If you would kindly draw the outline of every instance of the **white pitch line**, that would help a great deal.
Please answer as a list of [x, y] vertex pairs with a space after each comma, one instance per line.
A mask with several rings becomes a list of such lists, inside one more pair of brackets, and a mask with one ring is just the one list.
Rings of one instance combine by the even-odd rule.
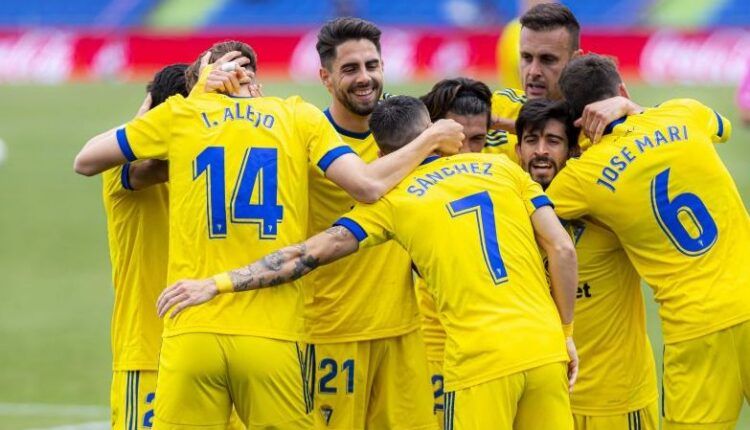
[[77, 405], [47, 404], [39, 403], [27, 404], [29, 403], [0, 403], [0, 416], [60, 416], [93, 417], [95, 418], [108, 416], [110, 408], [101, 406]]
[[108, 421], [97, 421], [95, 422], [90, 422], [75, 424], [65, 425], [52, 427], [36, 428], [26, 429], [29, 430], [109, 430], [112, 424]]

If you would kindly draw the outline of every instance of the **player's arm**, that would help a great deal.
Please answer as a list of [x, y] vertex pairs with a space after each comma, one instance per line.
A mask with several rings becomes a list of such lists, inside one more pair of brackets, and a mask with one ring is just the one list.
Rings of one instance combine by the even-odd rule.
[[359, 247], [359, 241], [350, 230], [340, 225], [336, 225], [310, 238], [305, 242], [289, 246], [266, 256], [250, 265], [203, 280], [182, 280], [163, 290], [157, 302], [157, 311], [161, 318], [173, 307], [170, 317], [174, 317], [187, 307], [207, 302], [220, 293], [234, 293], [279, 285], [300, 278], [321, 265], [328, 264], [356, 252]]
[[164, 160], [149, 159], [151, 160], [143, 160], [133, 163], [129, 163], [123, 166], [123, 169], [128, 168], [127, 177], [128, 184], [131, 190], [139, 190], [161, 183], [167, 182], [169, 173], [168, 168], [168, 162]]
[[325, 171], [326, 177], [343, 189], [355, 199], [365, 203], [373, 203], [394, 187], [430, 155], [437, 152], [444, 154], [456, 154], [460, 148], [464, 137], [462, 126], [455, 121], [442, 119], [436, 122], [410, 143], [399, 149], [368, 164], [355, 154], [351, 153], [345, 154], [335, 159]]
[[578, 358], [576, 348], [572, 336], [575, 298], [578, 284], [577, 272], [578, 268], [574, 244], [550, 206], [544, 206], [539, 208], [531, 215], [531, 219], [537, 241], [539, 245], [547, 254], [551, 285], [551, 294], [561, 319], [566, 338], [566, 343], [569, 357], [568, 370], [569, 387], [571, 391], [577, 378], [578, 368]]
[[607, 126], [612, 122], [624, 116], [637, 114], [643, 112], [643, 108], [639, 105], [626, 97], [620, 96], [610, 98], [592, 103], [585, 106], [581, 116], [574, 123], [575, 127], [580, 127], [584, 133], [593, 143], [597, 143], [602, 137]]
[[76, 173], [86, 176], [93, 176], [111, 168], [125, 163], [129, 161], [120, 148], [116, 134], [118, 133], [119, 127], [117, 127], [100, 134], [90, 139], [80, 151], [77, 155], [74, 161], [74, 169]]

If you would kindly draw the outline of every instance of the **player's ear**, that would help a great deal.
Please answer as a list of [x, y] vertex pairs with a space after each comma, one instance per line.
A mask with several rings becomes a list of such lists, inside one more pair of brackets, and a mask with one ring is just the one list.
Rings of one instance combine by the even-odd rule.
[[331, 72], [325, 67], [320, 67], [319, 70], [319, 77], [321, 81], [326, 88], [330, 90], [332, 86], [331, 83]]
[[583, 50], [579, 48], [572, 53], [571, 58], [572, 59], [577, 57], [583, 55]]
[[520, 144], [521, 146], [521, 141], [520, 137], [519, 137], [514, 149], [519, 160], [521, 160], [521, 151]]
[[621, 82], [618, 86], [618, 89], [619, 95], [628, 99], [630, 99], [629, 93], [624, 83]]

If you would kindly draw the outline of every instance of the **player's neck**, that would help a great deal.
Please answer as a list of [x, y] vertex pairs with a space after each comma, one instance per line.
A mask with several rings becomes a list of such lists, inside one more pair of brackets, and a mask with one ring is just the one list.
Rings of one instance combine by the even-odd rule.
[[329, 108], [330, 114], [337, 126], [351, 132], [360, 133], [365, 133], [369, 131], [369, 116], [364, 116], [358, 115], [348, 110], [341, 104], [335, 101], [334, 101]]
[[250, 91], [249, 85], [241, 85], [238, 91], [234, 92], [230, 94], [231, 96], [240, 97], [251, 97], [252, 95]]

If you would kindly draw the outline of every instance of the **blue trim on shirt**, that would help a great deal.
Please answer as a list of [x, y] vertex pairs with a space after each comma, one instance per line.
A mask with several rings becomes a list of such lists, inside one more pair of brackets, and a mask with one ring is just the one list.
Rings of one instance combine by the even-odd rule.
[[323, 112], [336, 131], [340, 134], [348, 137], [363, 140], [369, 137], [372, 131], [369, 130], [365, 132], [355, 132], [347, 130], [339, 126], [334, 120], [330, 112], [330, 108], [326, 108]]
[[429, 156], [424, 160], [420, 163], [420, 165], [424, 165], [432, 162], [439, 158], [441, 158], [437, 155], [433, 155]]
[[317, 165], [324, 173], [334, 161], [343, 155], [356, 152], [352, 148], [346, 145], [343, 145], [330, 150], [326, 153], [319, 161]]
[[127, 163], [122, 166], [121, 177], [121, 183], [124, 189], [132, 191], [134, 191], [134, 190], [130, 182], [129, 172], [130, 164], [131, 163]]
[[721, 138], [723, 135], [724, 128], [723, 121], [720, 114], [714, 110], [714, 112], [717, 118], [718, 123], [718, 127], [717, 136]]
[[627, 117], [628, 116], [624, 116], [620, 118], [613, 121], [606, 126], [603, 135], [606, 135], [612, 133], [614, 127], [626, 121]]
[[538, 209], [544, 206], [550, 206], [554, 208], [554, 205], [547, 195], [541, 195], [531, 199], [531, 203], [533, 204], [536, 209]]
[[342, 217], [336, 221], [333, 225], [336, 226], [341, 226], [345, 228], [351, 232], [359, 242], [363, 241], [368, 236], [365, 230], [355, 221], [351, 219], [346, 217]]
[[131, 148], [126, 135], [125, 128], [124, 127], [117, 129], [116, 134], [117, 142], [119, 146], [121, 151], [127, 160], [131, 162], [136, 160], [137, 158]]

